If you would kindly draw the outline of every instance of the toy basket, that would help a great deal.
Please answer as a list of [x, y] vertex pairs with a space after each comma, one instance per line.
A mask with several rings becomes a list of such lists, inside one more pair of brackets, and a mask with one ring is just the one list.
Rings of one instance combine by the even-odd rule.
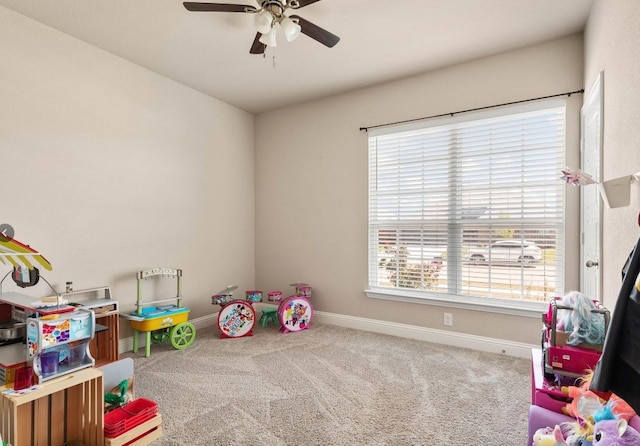
[[105, 437], [113, 438], [121, 435], [133, 428], [145, 422], [154, 417], [157, 413], [157, 403], [144, 398], [138, 398], [125, 405], [109, 412], [104, 415], [104, 431]]

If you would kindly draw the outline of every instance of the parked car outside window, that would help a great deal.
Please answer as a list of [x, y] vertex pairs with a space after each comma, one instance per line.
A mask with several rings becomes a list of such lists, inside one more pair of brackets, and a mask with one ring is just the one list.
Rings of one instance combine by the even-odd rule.
[[479, 263], [483, 262], [500, 263], [519, 263], [530, 264], [542, 261], [542, 253], [540, 248], [535, 243], [525, 240], [513, 239], [511, 240], [503, 240], [495, 242], [486, 248], [482, 249], [477, 248], [469, 250], [468, 258], [470, 262]]

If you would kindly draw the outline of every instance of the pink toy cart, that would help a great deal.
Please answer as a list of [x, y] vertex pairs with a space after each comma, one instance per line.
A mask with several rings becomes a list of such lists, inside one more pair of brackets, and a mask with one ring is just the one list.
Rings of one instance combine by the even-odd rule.
[[252, 303], [262, 301], [262, 292], [257, 290], [247, 291], [245, 300], [237, 299], [233, 299], [232, 293], [238, 286], [229, 286], [212, 297], [212, 304], [221, 306], [218, 316], [217, 323], [221, 333], [221, 338], [236, 338], [246, 336], [254, 336], [252, 331], [256, 321], [256, 315]]

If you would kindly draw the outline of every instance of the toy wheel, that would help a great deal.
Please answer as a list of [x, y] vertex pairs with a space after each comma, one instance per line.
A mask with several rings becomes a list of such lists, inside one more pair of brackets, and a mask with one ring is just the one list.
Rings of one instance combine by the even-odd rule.
[[151, 341], [155, 344], [161, 343], [169, 339], [169, 331], [168, 327], [163, 329], [155, 330], [151, 332]]
[[180, 350], [187, 348], [188, 346], [192, 344], [195, 338], [196, 331], [194, 325], [189, 322], [184, 322], [175, 326], [171, 329], [170, 336], [171, 343], [174, 348]]

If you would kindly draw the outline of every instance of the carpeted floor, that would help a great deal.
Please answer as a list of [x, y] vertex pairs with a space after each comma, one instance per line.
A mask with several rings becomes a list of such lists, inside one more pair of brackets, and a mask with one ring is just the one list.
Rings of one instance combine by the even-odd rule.
[[142, 351], [121, 355], [135, 358], [135, 395], [155, 400], [163, 417], [163, 437], [152, 445], [284, 445], [414, 445], [437, 446], [476, 445], [524, 446], [527, 438], [527, 416], [530, 398], [530, 363], [526, 360], [315, 323], [310, 330], [282, 335], [271, 325], [265, 328], [256, 326], [253, 337], [220, 339], [217, 327], [199, 329], [193, 344], [183, 351], [174, 350], [168, 342], [152, 345], [150, 358], [145, 358]]

